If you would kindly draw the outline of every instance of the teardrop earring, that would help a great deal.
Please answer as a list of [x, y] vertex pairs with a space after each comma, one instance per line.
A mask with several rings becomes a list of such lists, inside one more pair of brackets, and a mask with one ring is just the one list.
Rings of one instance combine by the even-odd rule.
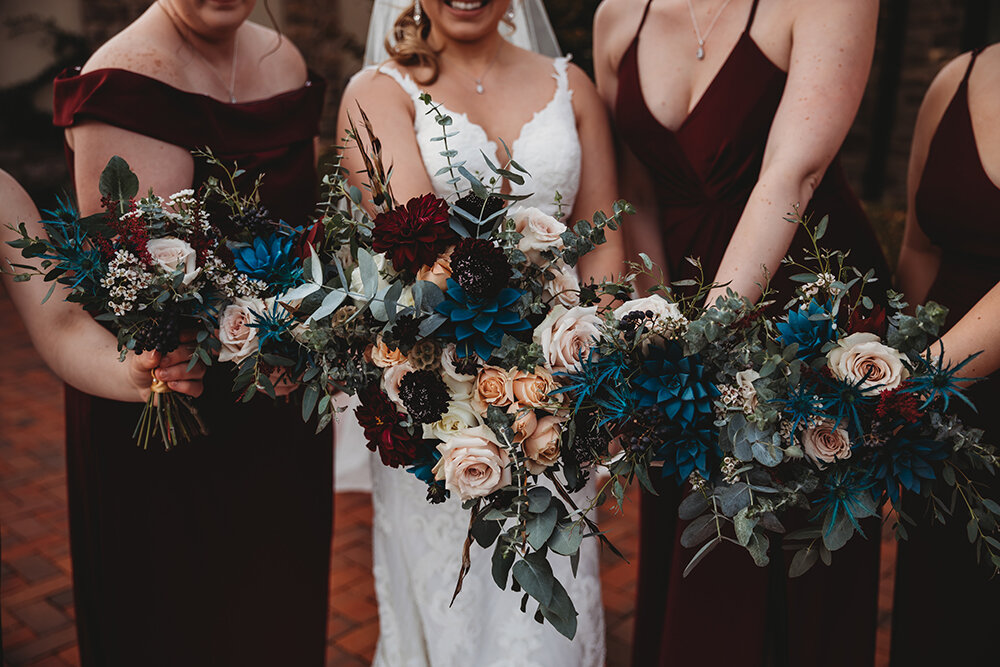
[[413, 10], [413, 18], [415, 25], [419, 27], [422, 22], [422, 12], [420, 2], [419, 0], [415, 0]]
[[514, 9], [514, 2], [517, 0], [511, 0], [510, 4], [507, 10], [504, 15], [504, 19], [507, 24], [513, 25], [516, 17]]

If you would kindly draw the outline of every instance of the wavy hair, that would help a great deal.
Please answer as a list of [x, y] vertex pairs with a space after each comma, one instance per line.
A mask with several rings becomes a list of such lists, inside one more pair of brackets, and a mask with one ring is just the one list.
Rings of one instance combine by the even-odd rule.
[[414, 3], [400, 14], [395, 22], [392, 30], [385, 40], [385, 48], [391, 60], [403, 66], [410, 67], [416, 66], [430, 68], [430, 75], [423, 80], [417, 79], [419, 85], [432, 85], [437, 79], [440, 71], [439, 52], [434, 50], [427, 40], [431, 27], [429, 17], [424, 15], [419, 26], [414, 19]]

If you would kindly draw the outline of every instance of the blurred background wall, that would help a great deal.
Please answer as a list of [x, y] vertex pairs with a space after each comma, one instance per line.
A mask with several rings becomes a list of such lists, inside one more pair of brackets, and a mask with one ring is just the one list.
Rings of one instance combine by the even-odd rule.
[[[941, 65], [961, 52], [1000, 40], [1000, 0], [882, 0], [875, 64], [859, 114], [842, 152], [844, 163], [852, 182], [867, 204], [892, 257], [901, 231], [907, 158], [913, 125], [922, 96]], [[83, 63], [91, 52], [150, 5], [149, 0], [0, 0], [0, 167], [17, 177], [42, 207], [52, 202], [54, 195], [70, 189], [63, 156], [61, 133], [51, 127], [51, 80], [62, 68]], [[336, 110], [343, 84], [360, 65], [371, 0], [268, 0], [267, 5], [281, 30], [300, 47], [311, 67], [330, 82], [323, 128], [324, 139], [332, 143]], [[599, 0], [545, 0], [562, 45], [584, 69], [591, 70], [591, 21]], [[259, 1], [253, 20], [270, 23], [263, 0]]]

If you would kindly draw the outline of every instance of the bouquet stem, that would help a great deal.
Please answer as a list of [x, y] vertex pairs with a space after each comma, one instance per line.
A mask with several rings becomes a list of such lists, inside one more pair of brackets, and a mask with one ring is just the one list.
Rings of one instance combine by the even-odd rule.
[[207, 431], [189, 397], [172, 391], [165, 382], [158, 380], [154, 373], [149, 395], [133, 435], [137, 445], [147, 450], [151, 436], [158, 435], [165, 449], [190, 441], [196, 435], [206, 435]]

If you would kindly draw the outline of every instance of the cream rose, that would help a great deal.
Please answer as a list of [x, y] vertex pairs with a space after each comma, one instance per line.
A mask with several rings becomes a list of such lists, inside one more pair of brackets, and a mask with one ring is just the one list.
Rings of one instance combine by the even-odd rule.
[[596, 307], [585, 307], [579, 306], [569, 309], [556, 305], [535, 330], [533, 338], [542, 348], [544, 357], [554, 371], [578, 370], [580, 362], [587, 354], [600, 335], [599, 329], [600, 319], [596, 314]]
[[451, 400], [448, 405], [448, 410], [437, 422], [423, 425], [423, 437], [427, 439], [439, 440], [443, 441], [463, 429], [481, 425], [482, 419], [468, 401], [459, 401]]
[[442, 290], [447, 290], [446, 280], [452, 275], [450, 255], [451, 255], [451, 248], [447, 252], [439, 256], [432, 265], [423, 267], [419, 269], [416, 275], [417, 280], [432, 282]]
[[222, 345], [219, 357], [220, 361], [238, 363], [250, 356], [258, 347], [257, 327], [250, 326], [257, 318], [254, 313], [261, 314], [266, 311], [266, 304], [258, 299], [236, 297], [231, 305], [226, 306], [219, 323], [219, 339]]
[[743, 407], [746, 412], [752, 412], [756, 409], [758, 402], [757, 393], [755, 388], [753, 382], [760, 378], [760, 374], [751, 368], [743, 371], [738, 372], [735, 377], [737, 386], [739, 388], [741, 397], [743, 400]]
[[835, 424], [832, 420], [822, 420], [807, 428], [803, 433], [801, 439], [806, 456], [819, 465], [849, 458], [851, 457], [851, 448], [849, 436], [845, 428], [834, 428]]
[[904, 356], [898, 351], [881, 343], [879, 338], [876, 334], [864, 332], [850, 335], [838, 342], [838, 346], [829, 352], [827, 362], [829, 369], [837, 379], [853, 383], [857, 383], [866, 378], [861, 385], [862, 390], [879, 392], [895, 389], [910, 375], [902, 362]]
[[539, 261], [541, 251], [552, 249], [560, 249], [564, 245], [560, 235], [567, 230], [566, 225], [534, 207], [516, 207], [510, 211], [509, 216], [514, 221], [516, 231], [522, 235], [518, 245], [519, 249], [535, 262]]
[[[372, 256], [378, 272], [378, 291], [381, 292], [389, 287], [390, 283], [383, 274], [387, 269], [387, 261], [384, 254], [376, 254]], [[364, 287], [361, 272], [359, 267], [355, 267], [352, 271], [350, 279], [350, 292], [357, 294], [364, 294]], [[410, 307], [414, 305], [414, 301], [411, 287], [407, 286], [402, 289], [397, 305], [404, 307]], [[352, 298], [355, 304], [360, 307], [368, 301], [363, 298]]]
[[554, 298], [557, 303], [567, 308], [571, 308], [580, 304], [580, 284], [576, 269], [563, 265], [551, 268], [554, 275], [553, 279], [545, 285], [544, 292], [547, 297]]
[[478, 374], [472, 397], [472, 406], [484, 416], [490, 405], [501, 407], [509, 406], [514, 400], [511, 375], [506, 371], [500, 368], [492, 366], [483, 366]]
[[558, 387], [551, 372], [540, 366], [535, 368], [535, 372], [531, 374], [517, 369], [512, 376], [512, 388], [514, 399], [519, 405], [539, 408], [559, 401], [548, 394]]
[[554, 416], [545, 416], [538, 420], [535, 430], [522, 444], [522, 448], [527, 459], [525, 465], [532, 474], [540, 474], [558, 461], [560, 454], [561, 425], [562, 420]]
[[442, 376], [454, 399], [471, 399], [476, 385], [476, 376], [459, 372], [456, 367], [458, 361], [456, 344], [448, 344], [442, 349], [441, 362]]
[[677, 330], [687, 324], [687, 320], [682, 314], [678, 305], [657, 294], [628, 301], [614, 310], [615, 319], [621, 320], [625, 315], [635, 311], [652, 313], [653, 321], [652, 327], [654, 332], [663, 334]]
[[183, 284], [190, 285], [201, 273], [202, 269], [197, 266], [197, 253], [189, 243], [176, 237], [164, 237], [147, 241], [146, 247], [155, 265], [169, 274], [179, 269], [184, 271]]
[[407, 412], [399, 394], [400, 386], [403, 377], [416, 369], [407, 361], [384, 369], [382, 377], [382, 387], [386, 394], [400, 410], [405, 413]]
[[390, 349], [384, 342], [379, 335], [376, 344], [372, 346], [371, 353], [372, 362], [377, 366], [384, 369], [401, 364], [407, 360], [406, 356], [400, 352], [397, 348]]
[[509, 484], [511, 480], [511, 473], [508, 467], [510, 460], [507, 451], [500, 447], [492, 431], [487, 426], [477, 426], [460, 430], [449, 435], [437, 446], [442, 456], [433, 470], [436, 479], [444, 481], [447, 488], [464, 500], [485, 496]]

